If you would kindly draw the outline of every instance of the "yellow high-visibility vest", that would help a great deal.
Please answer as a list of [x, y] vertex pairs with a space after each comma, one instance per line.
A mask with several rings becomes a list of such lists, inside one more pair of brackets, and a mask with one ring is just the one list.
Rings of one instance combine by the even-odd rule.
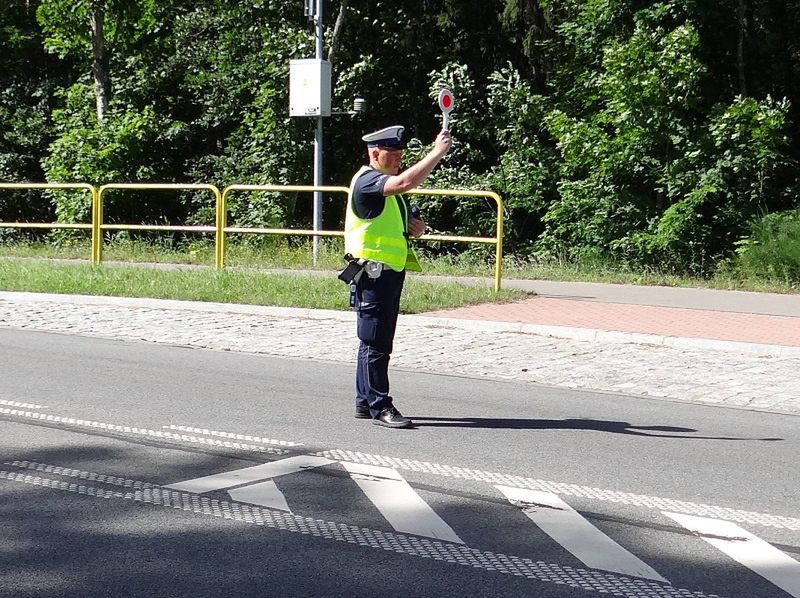
[[370, 168], [365, 166], [356, 173], [350, 184], [345, 222], [345, 252], [355, 257], [382, 263], [397, 271], [407, 270], [420, 272], [422, 270], [414, 251], [409, 246], [405, 235], [408, 216], [405, 203], [394, 196], [385, 197], [384, 209], [377, 217], [370, 219], [362, 219], [355, 212], [353, 196], [357, 179]]

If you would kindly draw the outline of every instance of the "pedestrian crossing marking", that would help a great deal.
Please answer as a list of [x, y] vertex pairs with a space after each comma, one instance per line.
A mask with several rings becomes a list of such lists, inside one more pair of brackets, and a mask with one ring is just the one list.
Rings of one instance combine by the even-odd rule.
[[736, 561], [763, 577], [795, 598], [800, 598], [800, 563], [796, 560], [732, 522], [667, 512], [663, 512], [665, 516], [669, 517]]
[[418, 535], [461, 544], [465, 544], [445, 521], [440, 518], [397, 471], [391, 468], [346, 462], [341, 462], [342, 466], [350, 473], [351, 477], [396, 531]]
[[594, 526], [555, 494], [527, 489], [496, 485], [512, 504], [521, 508], [524, 514], [549, 536], [582, 562], [589, 567], [635, 577], [639, 577], [665, 583], [670, 583], [648, 565], [629, 552]]

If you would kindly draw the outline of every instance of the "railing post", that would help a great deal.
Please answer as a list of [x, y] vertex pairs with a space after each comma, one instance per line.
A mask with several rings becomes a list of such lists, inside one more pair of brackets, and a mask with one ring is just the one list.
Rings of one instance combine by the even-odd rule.
[[216, 265], [217, 269], [222, 269], [225, 267], [226, 247], [226, 234], [225, 230], [227, 226], [227, 198], [231, 188], [230, 186], [223, 190], [218, 205], [216, 243]]
[[495, 283], [495, 293], [499, 292], [501, 288], [502, 267], [503, 251], [503, 236], [504, 232], [503, 221], [503, 216], [504, 210], [502, 197], [495, 193], [491, 193], [490, 196], [494, 198], [497, 204], [496, 248]]
[[102, 193], [102, 186], [101, 189], [96, 189], [94, 193], [95, 197], [93, 215], [93, 265], [98, 265], [102, 262], [103, 241], [102, 230], [101, 228], [103, 220]]

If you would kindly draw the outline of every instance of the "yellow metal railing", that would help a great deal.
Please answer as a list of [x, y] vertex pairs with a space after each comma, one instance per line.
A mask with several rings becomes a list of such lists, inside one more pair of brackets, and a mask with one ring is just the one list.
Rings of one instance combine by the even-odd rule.
[[[349, 191], [347, 187], [325, 186], [251, 185], [230, 185], [222, 192], [215, 186], [207, 184], [106, 184], [97, 189], [93, 185], [78, 183], [63, 184], [29, 183], [0, 183], [0, 189], [82, 189], [90, 192], [92, 199], [92, 224], [44, 223], [0, 223], [0, 227], [13, 228], [41, 228], [92, 229], [92, 250], [91, 263], [96, 265], [102, 262], [102, 230], [137, 230], [203, 232], [215, 232], [215, 265], [219, 270], [225, 266], [226, 234], [233, 233], [271, 234], [340, 237], [344, 234], [341, 230], [328, 231], [320, 230], [248, 227], [227, 227], [227, 200], [232, 192], [255, 191], [280, 192], [310, 192], [343, 193], [346, 198]], [[103, 224], [103, 195], [111, 189], [134, 190], [210, 190], [215, 197], [215, 226], [196, 225], [192, 226], [119, 224]], [[503, 247], [503, 202], [500, 196], [494, 192], [438, 189], [418, 189], [408, 192], [408, 195], [488, 198], [494, 200], [498, 209], [495, 237], [485, 237], [442, 235], [424, 235], [419, 239], [432, 241], [479, 243], [495, 245], [495, 292], [501, 289]]]
[[217, 242], [217, 261], [218, 267], [224, 267], [226, 250], [226, 233], [280, 234], [287, 235], [320, 236], [343, 236], [343, 231], [331, 231], [300, 229], [287, 229], [244, 227], [227, 227], [227, 201], [230, 194], [235, 191], [299, 192], [345, 193], [345, 198], [350, 190], [346, 187], [328, 186], [295, 186], [273, 185], [230, 185], [223, 190], [220, 204], [219, 223], [219, 230]]
[[417, 189], [406, 193], [410, 195], [446, 196], [466, 197], [489, 198], [493, 199], [497, 207], [496, 231], [494, 237], [476, 237], [441, 235], [424, 235], [419, 238], [422, 240], [448, 241], [491, 244], [495, 244], [495, 274], [494, 289], [497, 293], [501, 287], [503, 244], [503, 202], [501, 197], [494, 192], [482, 191], [426, 189]]
[[[224, 267], [226, 246], [225, 233], [250, 233], [316, 236], [343, 236], [343, 230], [331, 231], [300, 229], [283, 229], [227, 226], [227, 199], [232, 191], [306, 192], [343, 193], [346, 197], [349, 192], [348, 187], [323, 186], [247, 185], [231, 185], [223, 190], [221, 204], [221, 232], [218, 236], [217, 251], [217, 267]], [[494, 192], [430, 189], [416, 189], [405, 194], [409, 195], [492, 198], [497, 206], [497, 218], [496, 233], [494, 237], [477, 237], [442, 235], [422, 235], [419, 240], [495, 244], [495, 281], [494, 288], [496, 292], [500, 290], [502, 272], [503, 204], [501, 197]]]
[[[219, 248], [220, 239], [221, 193], [217, 187], [207, 184], [108, 184], [100, 187], [97, 193], [97, 207], [95, 216], [99, 233], [97, 245], [93, 247], [93, 263], [98, 264], [102, 261], [102, 230], [141, 230], [191, 232], [214, 232], [216, 245]], [[196, 225], [190, 226], [162, 225], [107, 224], [103, 224], [103, 196], [105, 192], [112, 189], [135, 190], [208, 190], [212, 192], [215, 198], [215, 226]], [[218, 260], [215, 264], [217, 268], [222, 268]]]
[[99, 221], [97, 217], [98, 203], [98, 192], [94, 186], [82, 183], [0, 183], [0, 189], [14, 189], [18, 190], [31, 189], [62, 189], [67, 190], [71, 189], [88, 191], [90, 194], [92, 219], [91, 223], [57, 223], [5, 222], [0, 222], [0, 228], [28, 228], [51, 229], [76, 229], [91, 230], [92, 264], [96, 246], [100, 238]]

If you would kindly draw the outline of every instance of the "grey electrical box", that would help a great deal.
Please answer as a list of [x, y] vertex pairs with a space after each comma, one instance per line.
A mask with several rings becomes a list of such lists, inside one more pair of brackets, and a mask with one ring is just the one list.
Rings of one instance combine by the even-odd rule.
[[323, 116], [327, 117], [331, 115], [331, 63], [325, 60], [315, 59], [301, 59], [297, 60], [290, 60], [290, 80], [289, 117], [316, 116]]

